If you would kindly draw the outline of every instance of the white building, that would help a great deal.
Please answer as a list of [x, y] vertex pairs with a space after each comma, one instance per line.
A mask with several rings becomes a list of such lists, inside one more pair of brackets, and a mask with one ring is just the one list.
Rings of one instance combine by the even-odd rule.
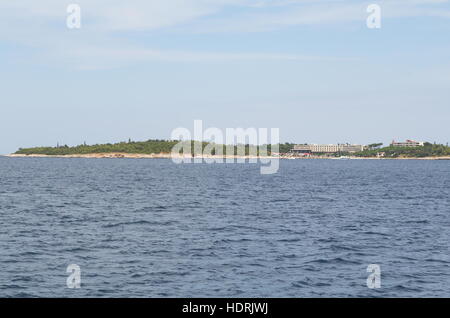
[[365, 146], [361, 145], [341, 144], [327, 144], [329, 145], [324, 144], [320, 145], [321, 144], [304, 144], [300, 145], [295, 145], [293, 149], [293, 153], [330, 153], [347, 152], [351, 153], [363, 151]]
[[352, 153], [364, 151], [365, 147], [366, 146], [360, 145], [355, 145], [345, 144], [341, 144], [343, 145], [339, 145], [339, 151], [341, 152], [345, 152]]
[[396, 147], [419, 147], [424, 146], [424, 142], [420, 142], [412, 140], [407, 140], [404, 142], [399, 142], [393, 141], [391, 144], [391, 146]]

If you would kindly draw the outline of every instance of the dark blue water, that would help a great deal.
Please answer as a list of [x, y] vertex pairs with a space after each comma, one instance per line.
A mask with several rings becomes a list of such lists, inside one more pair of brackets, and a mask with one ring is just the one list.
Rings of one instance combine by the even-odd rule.
[[[281, 162], [280, 172], [273, 175], [260, 175], [258, 166], [254, 164], [209, 165], [205, 164], [175, 165], [169, 160], [97, 159], [60, 159], [0, 158], [0, 296], [37, 297], [169, 297], [313, 297], [317, 296], [450, 297], [450, 161], [386, 160], [287, 160]], [[66, 268], [70, 263], [81, 266], [81, 289], [69, 289], [66, 285]], [[381, 268], [381, 289], [369, 289], [366, 284], [368, 264], [379, 264]]]

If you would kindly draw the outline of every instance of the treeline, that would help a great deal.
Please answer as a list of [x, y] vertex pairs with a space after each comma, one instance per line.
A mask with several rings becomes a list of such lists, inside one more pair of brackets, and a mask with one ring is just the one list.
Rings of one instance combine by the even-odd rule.
[[[34, 154], [39, 155], [73, 155], [86, 154], [109, 153], [146, 154], [150, 154], [171, 153], [174, 146], [178, 145], [180, 141], [155, 140], [157, 139], [140, 142], [131, 141], [125, 142], [90, 145], [85, 144], [72, 147], [67, 146], [24, 148], [19, 149], [15, 154], [30, 155]], [[450, 147], [444, 145], [438, 144], [425, 143], [425, 145], [420, 147], [394, 147], [390, 146], [382, 148], [370, 147], [366, 150], [351, 155], [362, 157], [374, 157], [381, 154], [388, 158], [409, 157], [429, 157], [450, 156]], [[289, 152], [294, 148], [294, 143], [286, 143], [282, 144], [278, 144], [278, 148], [275, 152], [284, 154]], [[245, 155], [255, 154], [259, 155], [261, 148], [256, 146], [247, 144], [244, 148], [245, 150]], [[191, 154], [196, 154], [196, 149], [194, 141], [184, 141], [185, 149], [188, 149], [190, 142]], [[230, 155], [226, 152], [227, 145], [215, 145], [217, 149], [223, 148], [221, 153]], [[210, 148], [213, 144], [203, 142], [201, 148], [202, 153], [208, 145]], [[270, 145], [267, 146], [267, 154], [271, 156], [273, 147]], [[218, 154], [218, 150], [210, 152], [208, 147], [207, 153]], [[238, 149], [234, 145], [234, 154], [238, 155]], [[343, 153], [338, 154], [343, 156]], [[265, 153], [260, 154], [265, 155]]]
[[384, 152], [384, 157], [392, 158], [405, 157], [418, 158], [427, 157], [431, 157], [450, 156], [450, 147], [441, 144], [437, 144], [425, 143], [424, 146], [414, 147], [395, 147], [391, 146], [377, 149], [370, 149], [354, 154], [355, 156], [366, 157], [374, 157], [378, 154], [383, 154]]
[[[150, 154], [171, 153], [174, 146], [176, 146], [180, 141], [154, 140], [139, 142], [130, 141], [126, 142], [121, 142], [113, 144], [106, 144], [86, 145], [86, 144], [70, 147], [66, 145], [62, 146], [50, 147], [20, 148], [15, 154], [29, 155], [33, 154], [42, 155], [74, 155], [85, 154], [108, 153], [146, 154]], [[260, 154], [260, 147], [252, 145], [245, 145], [245, 155], [254, 154]], [[292, 149], [294, 144], [279, 144], [279, 152], [284, 153], [288, 152]], [[188, 141], [184, 141], [185, 149], [188, 149], [190, 142], [191, 150], [191, 154], [196, 154], [196, 149], [195, 144], [200, 142]], [[226, 149], [227, 145], [216, 145], [218, 150], [222, 146], [222, 153], [227, 155]], [[211, 144], [204, 142], [201, 145], [202, 153], [207, 145], [211, 148]], [[267, 145], [267, 151], [269, 155], [272, 153], [272, 149], [271, 145]], [[234, 154], [238, 154], [238, 147], [234, 146]], [[212, 150], [213, 155], [219, 152]]]

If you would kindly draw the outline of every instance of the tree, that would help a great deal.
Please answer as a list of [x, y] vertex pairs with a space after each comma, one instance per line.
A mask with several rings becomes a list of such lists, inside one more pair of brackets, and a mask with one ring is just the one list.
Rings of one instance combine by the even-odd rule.
[[368, 148], [372, 150], [374, 149], [378, 149], [384, 144], [382, 143], [375, 143], [368, 145]]

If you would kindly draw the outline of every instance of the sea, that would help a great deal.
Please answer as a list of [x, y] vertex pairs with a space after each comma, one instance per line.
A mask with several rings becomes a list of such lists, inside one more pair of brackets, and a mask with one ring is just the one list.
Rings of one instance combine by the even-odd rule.
[[450, 297], [450, 160], [281, 160], [279, 172], [262, 176], [259, 164], [176, 164], [168, 159], [119, 159], [19, 158], [0, 157], [0, 297], [334, 297]]

